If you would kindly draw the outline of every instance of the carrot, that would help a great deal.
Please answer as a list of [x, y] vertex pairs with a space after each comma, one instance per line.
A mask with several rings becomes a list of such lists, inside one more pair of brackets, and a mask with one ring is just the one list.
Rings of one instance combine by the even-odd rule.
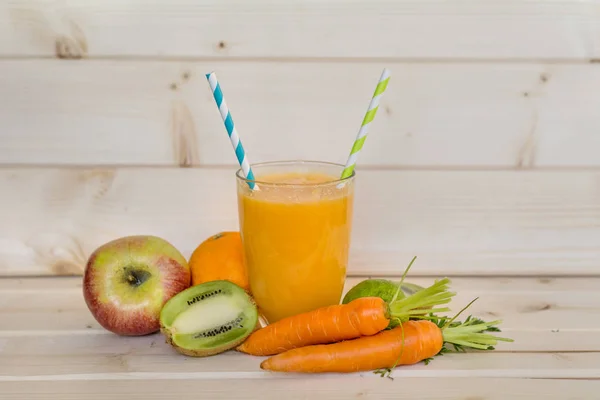
[[432, 308], [435, 306], [448, 303], [455, 294], [447, 290], [450, 280], [445, 278], [428, 287], [402, 299], [395, 299], [388, 303], [378, 297], [366, 297], [358, 298], [348, 303], [324, 307], [308, 312], [285, 318], [255, 331], [241, 344], [235, 349], [241, 352], [258, 356], [267, 356], [277, 354], [292, 349], [309, 345], [324, 344], [353, 339], [363, 336], [373, 335], [387, 328], [392, 320], [404, 322], [412, 318], [427, 318], [425, 314], [447, 311], [447, 308]]
[[484, 350], [493, 350], [498, 340], [512, 342], [512, 339], [501, 338], [482, 332], [489, 331], [500, 331], [495, 327], [500, 321], [485, 322], [478, 319], [469, 317], [464, 323], [453, 323], [444, 319], [438, 319], [437, 323], [427, 320], [410, 320], [390, 330], [385, 330], [373, 335], [331, 344], [314, 345], [293, 349], [271, 357], [263, 361], [260, 366], [265, 370], [288, 372], [317, 373], [330, 372], [355, 372], [371, 370], [385, 374], [384, 370], [389, 374], [396, 365], [410, 365], [423, 361], [427, 361], [439, 354], [448, 351], [446, 344], [451, 344], [459, 351], [466, 347]]

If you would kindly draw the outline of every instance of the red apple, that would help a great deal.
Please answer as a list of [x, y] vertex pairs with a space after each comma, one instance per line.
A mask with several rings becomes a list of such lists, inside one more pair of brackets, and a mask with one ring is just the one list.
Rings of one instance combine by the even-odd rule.
[[91, 254], [85, 267], [83, 282], [83, 292], [86, 304], [97, 322], [106, 329], [119, 335], [136, 336], [154, 333], [160, 329], [159, 317], [162, 307], [171, 297], [190, 286], [191, 282], [191, 273], [186, 259], [173, 245], [161, 238], [147, 235], [138, 235], [119, 238], [102, 245]]

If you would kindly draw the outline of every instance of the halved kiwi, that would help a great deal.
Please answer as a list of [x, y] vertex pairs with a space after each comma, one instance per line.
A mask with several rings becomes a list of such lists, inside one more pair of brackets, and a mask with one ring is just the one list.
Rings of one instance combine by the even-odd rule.
[[199, 357], [209, 356], [223, 352], [235, 347], [246, 339], [255, 328], [258, 320], [258, 314], [257, 307], [252, 299], [241, 287], [226, 280], [218, 280], [204, 283], [187, 288], [171, 298], [163, 307], [160, 314], [160, 321], [161, 331], [168, 341], [176, 350], [185, 355]]

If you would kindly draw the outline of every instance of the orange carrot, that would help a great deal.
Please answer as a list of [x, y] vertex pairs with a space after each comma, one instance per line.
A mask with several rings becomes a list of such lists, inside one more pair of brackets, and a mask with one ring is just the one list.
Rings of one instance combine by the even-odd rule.
[[[392, 319], [404, 322], [412, 318], [426, 318], [426, 312], [431, 314], [449, 310], [445, 308], [432, 308], [438, 305], [448, 303], [455, 294], [447, 290], [450, 280], [446, 278], [407, 297], [387, 303], [378, 297], [366, 297], [358, 298], [346, 304], [324, 307], [308, 312], [285, 318], [255, 331], [240, 345], [236, 349], [241, 352], [258, 356], [266, 356], [280, 353], [292, 349], [309, 345], [324, 344], [353, 339], [363, 336], [373, 335], [387, 328]], [[427, 307], [432, 309], [423, 310]]]
[[461, 350], [464, 346], [484, 350], [492, 350], [497, 341], [512, 341], [511, 339], [501, 338], [482, 332], [500, 330], [494, 326], [501, 321], [485, 322], [469, 317], [463, 324], [452, 324], [451, 320], [442, 326], [428, 320], [408, 321], [390, 330], [385, 330], [374, 335], [331, 344], [314, 345], [293, 349], [271, 357], [263, 361], [260, 366], [265, 370], [288, 372], [317, 373], [330, 372], [355, 372], [371, 370], [386, 370], [388, 375], [396, 365], [409, 365], [430, 359], [438, 354], [449, 350], [443, 346], [448, 343], [454, 345], [456, 350]]
[[[399, 364], [413, 364], [433, 356], [439, 352], [443, 342], [442, 333], [434, 323], [426, 320], [419, 321], [409, 321], [390, 330], [385, 330], [375, 335], [335, 343], [309, 346], [293, 349], [266, 359], [260, 365], [262, 369], [274, 371], [315, 373], [324, 372], [353, 372], [391, 367], [397, 359]], [[402, 330], [404, 330], [405, 339], [404, 346], [402, 344]]]

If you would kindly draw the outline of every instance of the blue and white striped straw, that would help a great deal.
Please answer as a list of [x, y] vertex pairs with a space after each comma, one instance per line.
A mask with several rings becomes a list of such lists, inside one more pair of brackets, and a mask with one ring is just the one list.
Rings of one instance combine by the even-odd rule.
[[249, 180], [248, 184], [251, 189], [258, 189], [254, 182], [254, 176], [247, 158], [243, 147], [238, 135], [229, 109], [225, 101], [220, 85], [214, 72], [205, 75], [206, 76], [212, 91], [216, 103], [218, 107], [223, 120], [232, 145], [245, 177]]

